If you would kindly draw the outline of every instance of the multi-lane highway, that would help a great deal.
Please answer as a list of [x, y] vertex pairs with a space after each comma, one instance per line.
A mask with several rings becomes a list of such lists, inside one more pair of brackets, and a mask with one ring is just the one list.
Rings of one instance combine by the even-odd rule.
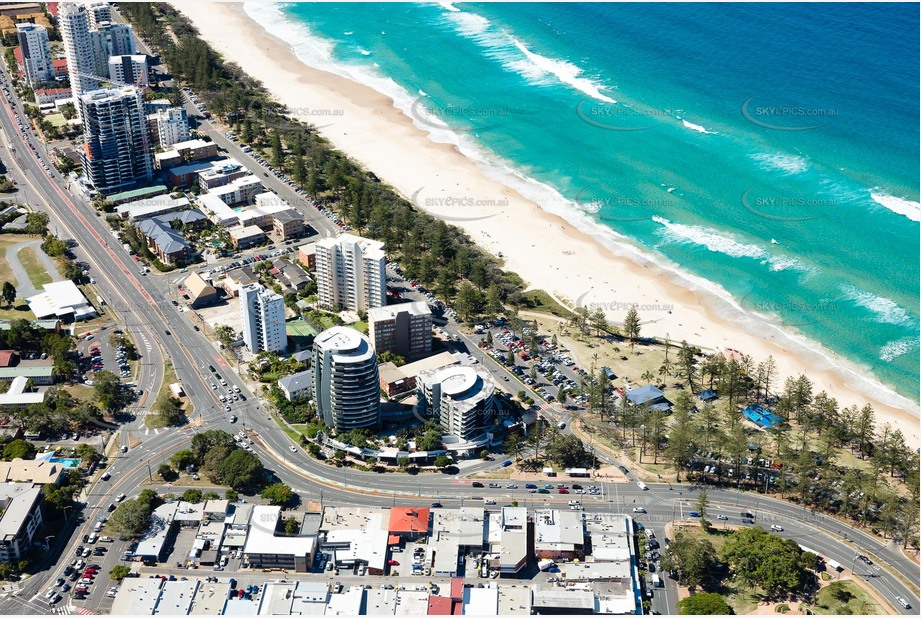
[[[528, 507], [555, 506], [566, 508], [568, 500], [582, 498], [586, 512], [629, 511], [640, 505], [648, 511], [636, 518], [661, 533], [666, 523], [686, 516], [694, 507], [696, 488], [653, 484], [645, 492], [634, 483], [601, 483], [602, 497], [531, 493], [523, 490], [475, 488], [465, 476], [496, 463], [477, 463], [456, 475], [420, 475], [420, 477], [333, 469], [306, 456], [300, 448], [291, 453], [292, 441], [265, 412], [257, 396], [232, 405], [240, 423], [231, 426], [218, 395], [237, 387], [247, 392], [245, 383], [228, 367], [216, 349], [171, 302], [175, 276], [140, 275], [135, 261], [112, 238], [105, 224], [83, 197], [69, 194], [59, 173], [46, 171], [35, 157], [43, 148], [37, 143], [33, 152], [18, 130], [13, 111], [4, 99], [0, 122], [4, 136], [2, 156], [32, 204], [48, 211], [60, 235], [78, 241], [77, 256], [90, 264], [99, 289], [123, 321], [123, 327], [133, 335], [143, 356], [139, 384], [153, 395], [162, 383], [164, 364], [171, 363], [196, 410], [191, 424], [156, 432], [141, 427], [141, 417], [126, 426], [124, 438], [132, 445], [128, 453], [119, 453], [110, 463], [111, 480], [94, 484], [88, 493], [85, 520], [65, 549], [57, 566], [26, 581], [18, 595], [0, 601], [2, 613], [36, 613], [47, 610], [33, 599], [60, 575], [83, 534], [89, 532], [100, 510], [104, 510], [118, 493], [134, 494], [164, 458], [186, 445], [194, 433], [205, 428], [221, 428], [232, 432], [243, 426], [254, 440], [254, 450], [282, 481], [296, 489], [303, 499], [320, 499], [326, 504], [355, 504], [385, 506], [395, 504], [426, 505], [436, 500], [448, 507], [494, 499], [499, 507], [515, 501]], [[753, 511], [759, 524], [783, 526], [782, 536], [793, 539], [844, 565], [852, 566], [891, 603], [899, 594], [917, 608], [919, 596], [902, 581], [918, 581], [918, 567], [894, 546], [829, 518], [781, 501], [745, 493], [710, 488], [712, 514], [726, 514], [728, 524], [739, 524], [739, 511]], [[281, 181], [271, 176], [262, 178], [264, 184], [298, 207], [321, 235], [338, 233], [338, 229]], [[201, 127], [216, 142], [248, 167], [260, 170], [260, 166], [209, 123]], [[207, 366], [213, 365], [228, 385], [212, 391], [210, 384], [216, 380]], [[872, 568], [854, 561], [856, 554], [868, 554], [877, 562]], [[915, 613], [892, 603], [903, 614]]]

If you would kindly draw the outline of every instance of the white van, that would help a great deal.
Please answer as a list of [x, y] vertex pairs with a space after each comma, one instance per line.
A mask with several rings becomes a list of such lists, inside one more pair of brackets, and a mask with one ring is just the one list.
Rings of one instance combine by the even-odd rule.
[[646, 491], [649, 489], [647, 485], [641, 481], [637, 481], [636, 485], [642, 489], [640, 490]]

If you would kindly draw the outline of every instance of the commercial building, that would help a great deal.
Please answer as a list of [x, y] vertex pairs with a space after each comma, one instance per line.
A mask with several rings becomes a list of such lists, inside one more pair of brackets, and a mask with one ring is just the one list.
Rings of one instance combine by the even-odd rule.
[[495, 570], [502, 574], [514, 575], [520, 571], [526, 564], [531, 553], [528, 540], [528, 513], [526, 507], [502, 507], [500, 511], [489, 513], [488, 532], [489, 555], [488, 562], [490, 569]]
[[[93, 48], [90, 38], [89, 30], [90, 26], [86, 4], [68, 2], [60, 4], [58, 16], [58, 28], [62, 36], [65, 55], [67, 62], [69, 80], [73, 95], [78, 101], [82, 94], [99, 89], [99, 76], [104, 75], [97, 70]], [[76, 106], [82, 121], [83, 113], [80, 105]]]
[[409, 361], [424, 357], [432, 352], [432, 314], [426, 302], [414, 302], [372, 308], [368, 310], [369, 331], [375, 350], [379, 353], [390, 351]]
[[113, 83], [117, 83], [133, 85], [140, 87], [149, 87], [149, 80], [147, 58], [145, 55], [134, 54], [130, 55], [110, 56], [108, 60], [108, 74]]
[[534, 514], [534, 554], [537, 558], [550, 559], [580, 560], [584, 558], [585, 533], [583, 519], [583, 514], [581, 510], [538, 509]]
[[69, 318], [78, 321], [95, 317], [96, 311], [76, 285], [71, 280], [64, 280], [43, 285], [44, 292], [25, 299], [30, 309], [39, 320], [53, 316], [59, 318]]
[[84, 145], [82, 155], [83, 171], [88, 181], [97, 191], [108, 194], [122, 191], [140, 181], [150, 181], [152, 177], [152, 159], [146, 122], [143, 113], [143, 102], [141, 91], [132, 86], [90, 91], [79, 96], [79, 106], [83, 123]]
[[311, 369], [278, 379], [277, 383], [288, 401], [294, 401], [309, 398], [311, 393], [313, 379], [313, 375]]
[[284, 352], [287, 346], [287, 339], [285, 327], [285, 308], [283, 298], [273, 291], [269, 290], [258, 284], [252, 284], [240, 289], [240, 296], [241, 318], [244, 342], [249, 350], [255, 354], [261, 351], [278, 352]]
[[465, 439], [473, 437], [479, 429], [491, 425], [496, 406], [493, 396], [495, 385], [493, 375], [486, 369], [479, 365], [454, 366], [420, 372], [416, 379], [418, 397], [417, 402], [417, 410], [420, 414], [430, 416], [439, 422], [445, 433]]
[[276, 536], [277, 523], [281, 515], [281, 506], [255, 505], [252, 510], [249, 531], [243, 553], [252, 568], [280, 568], [291, 569], [299, 573], [308, 572], [313, 562], [317, 545], [317, 534]]
[[17, 28], [17, 36], [21, 52], [23, 68], [28, 85], [32, 85], [42, 82], [54, 80], [54, 71], [47, 29], [40, 25], [29, 23], [18, 23]]
[[367, 311], [372, 308], [386, 305], [386, 276], [385, 272], [386, 260], [383, 243], [347, 234], [336, 237], [326, 238], [316, 243], [316, 270], [319, 305], [334, 310], [343, 309], [357, 311]]
[[314, 372], [313, 394], [317, 411], [328, 427], [340, 432], [363, 427], [377, 427], [380, 423], [380, 406], [378, 369], [376, 355], [370, 340], [357, 330], [345, 327], [333, 327], [322, 332], [314, 339], [312, 368]]
[[10, 563], [23, 559], [30, 553], [36, 533], [43, 523], [42, 509], [43, 497], [41, 486], [30, 483], [14, 483], [0, 483], [0, 562]]
[[484, 507], [463, 507], [458, 509], [433, 509], [432, 530], [429, 545], [433, 555], [432, 572], [435, 577], [456, 577], [465, 556], [469, 553], [480, 553], [484, 548], [486, 528], [486, 517]]
[[197, 272], [193, 272], [184, 282], [184, 288], [189, 298], [190, 307], [196, 309], [214, 304], [218, 299], [218, 294], [216, 289]]
[[[151, 133], [153, 145], [164, 149], [172, 147], [177, 144], [189, 141], [190, 135], [186, 109], [182, 107], [169, 107], [165, 109], [159, 109], [147, 115], [147, 120]], [[160, 155], [166, 153], [158, 153], [155, 157], [155, 165], [158, 169], [162, 169]]]
[[325, 507], [319, 529], [321, 536], [320, 549], [334, 554], [335, 566], [349, 568], [364, 564], [369, 575], [384, 575], [386, 565], [389, 536], [388, 529], [389, 517], [386, 509], [371, 507]]
[[181, 233], [175, 230], [167, 223], [155, 218], [156, 219], [147, 219], [139, 222], [138, 229], [145, 237], [147, 241], [147, 246], [157, 257], [164, 264], [184, 263], [192, 257], [192, 249]]

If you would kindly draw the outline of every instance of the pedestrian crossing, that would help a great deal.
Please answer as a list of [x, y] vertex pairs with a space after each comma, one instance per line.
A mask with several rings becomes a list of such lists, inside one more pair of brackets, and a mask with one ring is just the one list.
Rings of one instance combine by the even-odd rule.
[[93, 611], [84, 607], [76, 607], [70, 604], [53, 609], [52, 613], [60, 615], [96, 615]]

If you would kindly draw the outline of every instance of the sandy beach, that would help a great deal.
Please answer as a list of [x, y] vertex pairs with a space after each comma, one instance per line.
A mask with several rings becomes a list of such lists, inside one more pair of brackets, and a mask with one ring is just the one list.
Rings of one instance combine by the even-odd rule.
[[[436, 144], [385, 96], [371, 88], [300, 62], [286, 43], [266, 34], [263, 28], [246, 15], [241, 4], [193, 2], [174, 5], [194, 22], [201, 34], [219, 53], [265, 84], [289, 110], [328, 110], [327, 118], [306, 116], [335, 146], [361, 163], [420, 207], [465, 230], [482, 247], [495, 254], [502, 253], [506, 268], [519, 274], [531, 288], [543, 289], [571, 304], [604, 308], [613, 321], [621, 321], [629, 305], [638, 305], [645, 334], [687, 341], [707, 350], [732, 348], [749, 354], [758, 362], [773, 354], [780, 376], [774, 388], [781, 386], [785, 377], [805, 373], [815, 382], [815, 391], [827, 390], [843, 406], [873, 404], [880, 427], [886, 421], [902, 429], [909, 444], [919, 445], [919, 406], [866, 377], [866, 371], [845, 360], [809, 341], [809, 348], [772, 325], [746, 318], [727, 301], [695, 284], [693, 278], [676, 275], [637, 255], [627, 257], [629, 250], [614, 252], [590, 233], [592, 223], [587, 219], [578, 226], [546, 211], [497, 180], [451, 144]], [[442, 199], [455, 201], [448, 207]]]

